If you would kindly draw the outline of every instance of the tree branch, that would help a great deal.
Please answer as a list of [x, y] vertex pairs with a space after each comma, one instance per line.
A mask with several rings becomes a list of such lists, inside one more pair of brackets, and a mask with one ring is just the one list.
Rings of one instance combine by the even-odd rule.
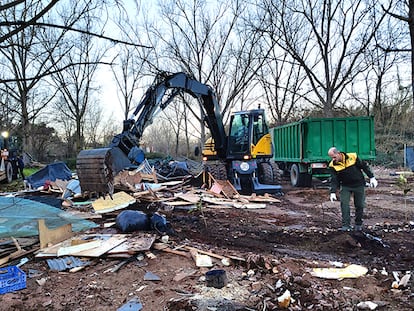
[[27, 78], [21, 79], [0, 79], [0, 84], [14, 82], [26, 81], [30, 81], [54, 74], [63, 71], [68, 68], [75, 66], [88, 65], [94, 64], [109, 65], [113, 65], [112, 63], [104, 62], [79, 62], [77, 63], [72, 63], [65, 66], [64, 67], [53, 70], [48, 70], [41, 74], [34, 77]]
[[27, 27], [27, 26], [35, 24], [36, 21], [44, 15], [51, 10], [51, 8], [59, 2], [59, 0], [52, 0], [48, 5], [31, 19], [29, 21], [25, 22], [22, 23], [21, 26], [11, 31], [5, 35], [1, 37], [0, 38], [0, 43], [4, 41], [18, 33]]
[[[0, 22], [0, 27], [3, 26], [9, 26], [20, 25], [22, 26], [17, 29], [22, 29], [30, 25], [33, 26], [39, 26], [55, 28], [67, 30], [81, 33], [107, 40], [109, 40], [114, 43], [116, 43], [128, 45], [136, 47], [139, 47], [152, 49], [153, 47], [134, 43], [121, 40], [113, 38], [83, 30], [65, 26], [47, 23], [38, 22], [32, 23], [30, 23], [22, 21], [18, 21], [16, 22]], [[0, 38], [0, 42], [2, 42], [3, 38]]]
[[406, 48], [407, 49], [392, 48], [388, 47], [384, 47], [380, 45], [377, 45], [377, 47], [387, 53], [396, 52], [412, 52], [412, 49]]
[[22, 3], [26, 1], [24, 0], [15, 0], [17, 1], [13, 1], [9, 3], [3, 4], [5, 5], [0, 5], [0, 11], [3, 11], [11, 8], [17, 6], [17, 5]]
[[408, 23], [409, 22], [409, 18], [407, 17], [401, 16], [403, 15], [398, 15], [392, 12], [388, 9], [386, 9], [383, 5], [381, 6], [384, 11], [391, 16], [395, 18]]

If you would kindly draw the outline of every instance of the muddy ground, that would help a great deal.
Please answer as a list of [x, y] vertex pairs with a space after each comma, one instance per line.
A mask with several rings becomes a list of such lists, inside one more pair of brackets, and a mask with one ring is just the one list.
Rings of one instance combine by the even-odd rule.
[[[413, 278], [398, 288], [391, 288], [396, 275], [401, 278], [405, 273], [414, 270], [414, 201], [411, 191], [404, 198], [403, 191], [396, 185], [397, 179], [389, 169], [373, 168], [380, 184], [376, 189], [367, 188], [367, 207], [365, 211], [365, 230], [361, 232], [339, 232], [340, 222], [339, 202], [330, 203], [327, 185], [316, 181], [313, 188], [291, 188], [287, 179], [282, 183], [284, 196], [277, 196], [281, 203], [271, 203], [264, 209], [206, 208], [190, 212], [177, 209], [166, 214], [176, 234], [168, 236], [171, 249], [183, 250], [184, 245], [232, 258], [230, 265], [225, 265], [218, 259], [214, 259], [214, 268], [201, 268], [196, 266], [194, 260], [190, 257], [152, 249], [153, 259], [145, 255], [136, 257], [116, 272], [107, 272], [121, 261], [102, 257], [83, 270], [74, 273], [66, 272], [52, 272], [44, 260], [32, 259], [21, 267], [27, 273], [31, 268], [40, 272], [37, 276], [27, 278], [27, 289], [0, 295], [0, 310], [140, 310], [140, 307], [128, 309], [125, 304], [135, 297], [145, 311], [182, 310], [282, 310], [277, 299], [288, 290], [292, 296], [287, 310], [356, 310], [364, 308], [375, 310], [414, 310]], [[355, 278], [333, 279], [320, 278], [311, 274], [313, 268], [338, 268], [342, 265], [356, 264], [366, 267], [368, 271], [365, 275]], [[220, 289], [208, 286], [204, 275], [210, 269], [220, 269], [226, 271], [227, 285]], [[144, 277], [148, 271], [159, 277], [158, 281], [148, 280]]]

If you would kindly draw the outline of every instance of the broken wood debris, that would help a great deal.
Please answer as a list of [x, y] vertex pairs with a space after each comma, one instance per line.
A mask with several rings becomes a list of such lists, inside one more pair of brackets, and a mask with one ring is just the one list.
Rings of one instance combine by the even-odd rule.
[[46, 226], [45, 221], [44, 219], [39, 219], [38, 222], [39, 238], [40, 244], [40, 248], [44, 248], [51, 244], [55, 244], [62, 241], [67, 239], [73, 236], [72, 230], [72, 226], [70, 223], [60, 227], [54, 229], [50, 229]]
[[[146, 164], [139, 169], [132, 171], [121, 171], [115, 178], [115, 189], [119, 189], [110, 197], [92, 199], [88, 197], [84, 199], [75, 191], [68, 192], [66, 188], [74, 181], [64, 181], [58, 180], [49, 183], [37, 192], [51, 194], [62, 193], [62, 208], [72, 214], [84, 219], [92, 219], [103, 220], [103, 216], [112, 221], [119, 211], [139, 202], [157, 203], [158, 208], [162, 205], [169, 213], [178, 208], [195, 209], [203, 207], [224, 208], [265, 208], [267, 203], [273, 204], [281, 201], [268, 195], [259, 196], [254, 194], [250, 196], [240, 195], [228, 180], [216, 180], [207, 172], [209, 188], [195, 188], [188, 184], [189, 178], [184, 175], [176, 180], [160, 177], [155, 168]], [[15, 240], [16, 249], [11, 249], [0, 260], [0, 266], [31, 253], [35, 253], [35, 258], [42, 259], [74, 257], [98, 258], [104, 256], [109, 259], [121, 259], [124, 264], [130, 262], [128, 259], [140, 253], [145, 255], [148, 259], [156, 258], [158, 252], [168, 253], [194, 260], [196, 267], [213, 267], [218, 259], [220, 265], [225, 266], [231, 265], [233, 260], [244, 261], [246, 259], [230, 256], [220, 255], [191, 246], [183, 245], [175, 247], [168, 242], [156, 243], [157, 235], [149, 233], [120, 234], [114, 233], [105, 234], [91, 233], [80, 234], [72, 231], [72, 224], [67, 224], [57, 228], [48, 228], [44, 219], [39, 219], [38, 224], [39, 235], [38, 244], [29, 251], [22, 249]], [[101, 221], [100, 229], [112, 230], [114, 222]], [[73, 267], [74, 272], [84, 267]]]
[[216, 194], [220, 194], [222, 193], [227, 199], [231, 199], [239, 197], [239, 193], [238, 192], [230, 182], [229, 180], [219, 180], [214, 178], [211, 174], [212, 173], [207, 173], [208, 175], [208, 183], [210, 187], [209, 191]]
[[[93, 235], [83, 235], [66, 240], [62, 242], [56, 244], [52, 246], [41, 249], [36, 255], [37, 258], [43, 258], [57, 257], [65, 255], [79, 256], [88, 257], [99, 257], [127, 240], [126, 236], [120, 235], [91, 234]], [[79, 241], [83, 241], [94, 242], [83, 247], [84, 243], [80, 243]]]
[[9, 254], [4, 257], [0, 258], [0, 267], [1, 267], [8, 263], [9, 261], [21, 258], [22, 257], [32, 253], [38, 249], [36, 248], [29, 250], [25, 250], [21, 247], [16, 238], [12, 237], [11, 238], [17, 250]]

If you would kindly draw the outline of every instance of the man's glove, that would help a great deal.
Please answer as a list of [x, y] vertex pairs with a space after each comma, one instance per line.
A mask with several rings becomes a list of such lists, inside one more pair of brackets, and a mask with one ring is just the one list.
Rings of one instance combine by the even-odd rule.
[[378, 182], [375, 177], [371, 177], [373, 178], [370, 178], [370, 187], [376, 188], [378, 184]]
[[332, 202], [337, 200], [336, 194], [335, 193], [331, 193], [330, 196], [330, 201]]

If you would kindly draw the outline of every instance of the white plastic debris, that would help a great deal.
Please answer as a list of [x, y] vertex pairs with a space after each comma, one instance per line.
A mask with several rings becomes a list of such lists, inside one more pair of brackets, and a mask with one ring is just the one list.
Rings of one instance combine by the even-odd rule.
[[288, 308], [289, 304], [290, 306], [291, 298], [291, 294], [289, 290], [287, 289], [282, 295], [278, 297], [278, 303], [279, 307], [284, 308]]
[[376, 310], [376, 309], [378, 306], [379, 305], [375, 303], [370, 301], [365, 301], [357, 304], [357, 308], [361, 310]]
[[333, 266], [339, 268], [345, 267], [344, 266], [344, 264], [342, 262], [334, 261], [330, 261], [329, 263]]
[[407, 273], [401, 278], [399, 283], [399, 287], [405, 287], [407, 286], [411, 276], [411, 273], [409, 272]]
[[410, 271], [406, 272], [406, 274], [400, 278], [399, 277], [398, 272], [394, 271], [393, 274], [393, 275], [395, 279], [392, 283], [391, 286], [393, 289], [397, 289], [401, 287], [406, 287], [411, 277], [411, 273]]
[[282, 287], [283, 285], [283, 281], [281, 279], [277, 279], [279, 280], [277, 281], [275, 287], [276, 285], [276, 289], [278, 289]]
[[198, 252], [195, 256], [196, 264], [197, 267], [211, 267], [213, 266], [212, 259], [210, 256], [202, 254], [198, 254]]

